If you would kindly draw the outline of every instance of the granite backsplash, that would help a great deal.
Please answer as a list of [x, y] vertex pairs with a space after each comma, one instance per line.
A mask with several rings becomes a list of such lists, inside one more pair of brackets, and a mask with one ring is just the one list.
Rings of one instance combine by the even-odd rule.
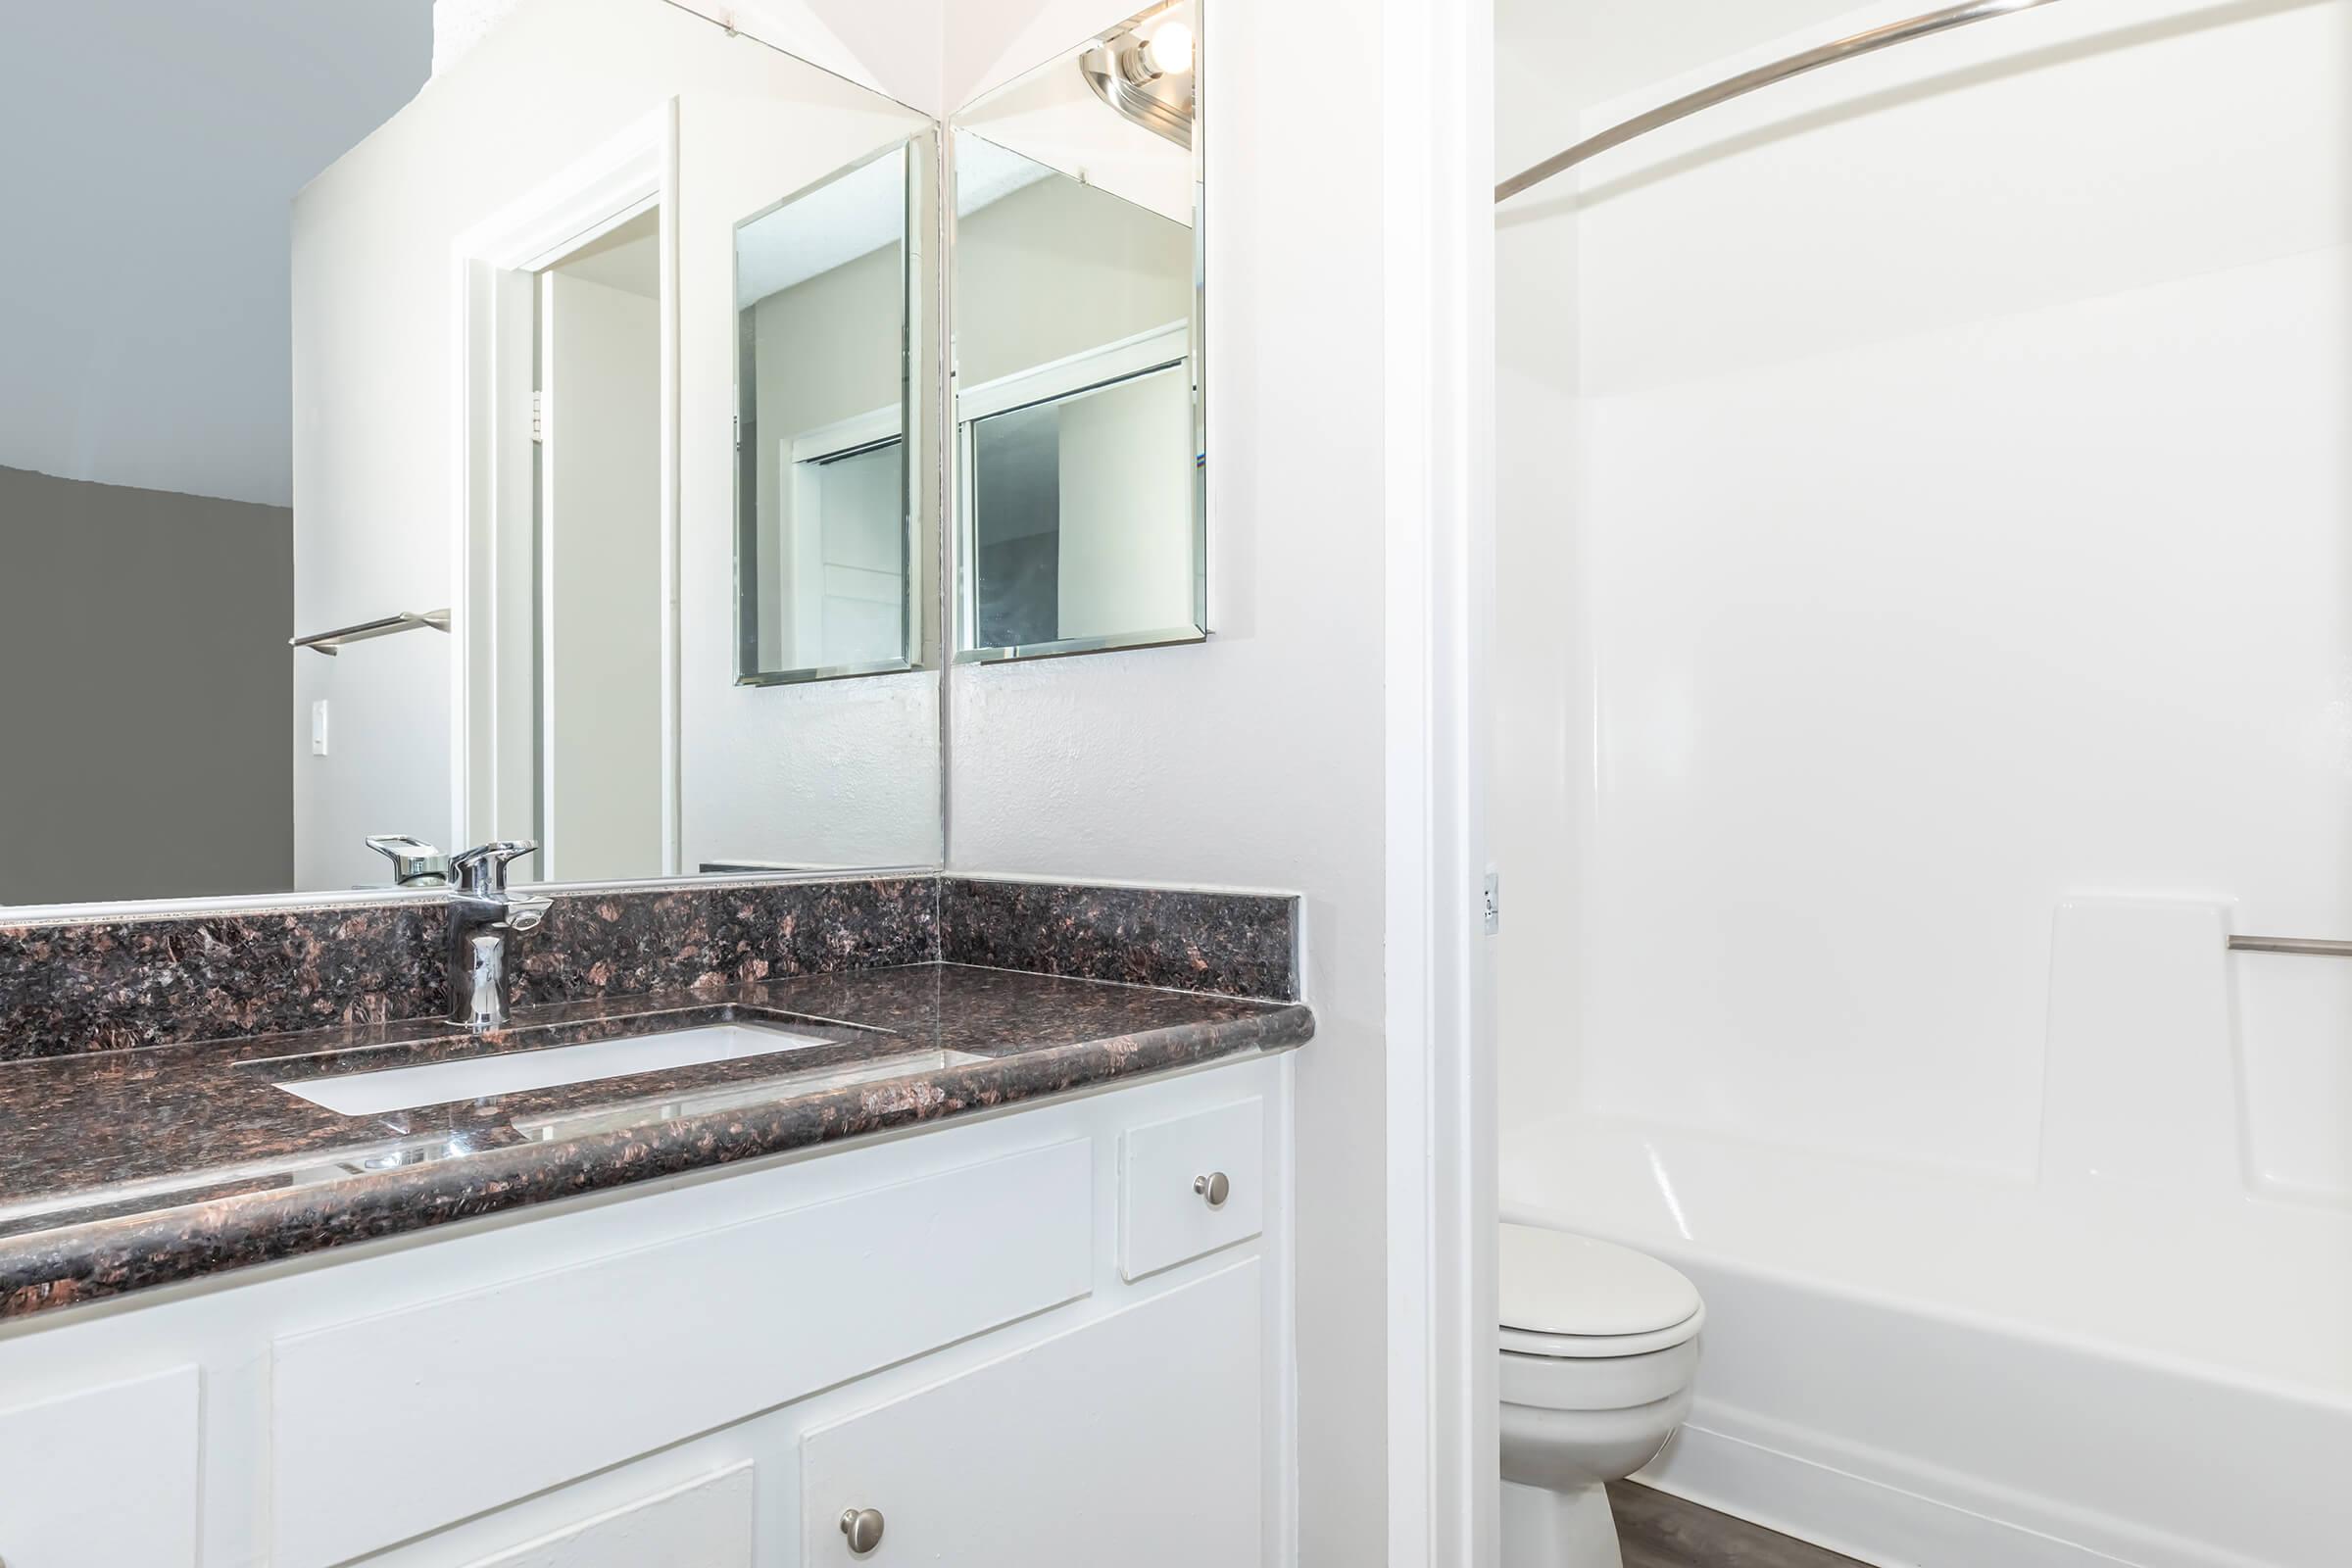
[[[944, 961], [1280, 1001], [1297, 999], [1297, 900], [1288, 897], [1072, 885], [918, 874], [771, 882], [733, 879], [681, 886], [552, 892], [556, 906], [522, 945], [516, 1003], [537, 1005], [659, 992], [703, 991], [830, 972]], [[0, 926], [0, 1061], [434, 1016], [446, 1006], [443, 908], [438, 900], [396, 901]]]
[[1298, 900], [1285, 896], [948, 876], [941, 880], [940, 928], [944, 961], [1249, 998], [1295, 1000], [1298, 996]]

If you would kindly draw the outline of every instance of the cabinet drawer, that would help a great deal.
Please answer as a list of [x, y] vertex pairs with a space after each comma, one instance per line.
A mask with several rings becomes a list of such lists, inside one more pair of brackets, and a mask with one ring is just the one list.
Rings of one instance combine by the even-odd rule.
[[[803, 1442], [803, 1568], [1242, 1568], [1263, 1561], [1260, 1264], [1253, 1258], [1152, 1300], [808, 1434]], [[858, 1552], [843, 1530], [844, 1517], [859, 1516], [874, 1540]]]
[[[1262, 1230], [1265, 1169], [1262, 1100], [1256, 1098], [1125, 1132], [1122, 1143], [1121, 1208], [1121, 1274], [1131, 1281], [1255, 1236]], [[1224, 1201], [1212, 1203], [1219, 1175], [1225, 1178]]]
[[754, 1469], [746, 1462], [605, 1513], [487, 1558], [473, 1559], [466, 1568], [645, 1568], [654, 1564], [677, 1564], [684, 1568], [752, 1568], [754, 1548]]
[[193, 1366], [151, 1377], [0, 1410], [0, 1560], [10, 1568], [191, 1568], [196, 1559], [199, 1374]]
[[271, 1351], [273, 1568], [320, 1568], [426, 1532], [1090, 1293], [1093, 1274], [1093, 1144], [1082, 1138], [838, 1198], [377, 1317], [278, 1341]]

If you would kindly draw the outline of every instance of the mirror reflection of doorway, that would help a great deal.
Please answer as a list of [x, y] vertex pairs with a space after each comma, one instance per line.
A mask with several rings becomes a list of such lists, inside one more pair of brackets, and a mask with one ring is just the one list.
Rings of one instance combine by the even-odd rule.
[[[501, 774], [528, 784], [527, 800], [512, 787], [501, 804], [501, 834], [534, 837], [542, 847], [534, 875], [548, 880], [617, 880], [660, 876], [664, 865], [662, 643], [660, 214], [650, 207], [542, 270], [536, 276], [534, 413], [535, 502], [529, 521], [529, 569], [505, 578], [528, 586], [528, 612], [502, 619], [501, 685], [509, 693], [527, 680], [527, 704], [502, 705], [502, 715], [529, 713], [528, 724], [501, 722], [500, 746], [516, 762], [527, 744], [530, 764]], [[527, 833], [507, 826], [527, 810]]]

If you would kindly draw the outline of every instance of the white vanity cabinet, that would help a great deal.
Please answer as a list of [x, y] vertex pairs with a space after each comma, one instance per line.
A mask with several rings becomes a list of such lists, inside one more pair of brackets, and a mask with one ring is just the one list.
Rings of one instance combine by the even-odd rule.
[[[1289, 1383], [1287, 1156], [1288, 1060], [1254, 1057], [922, 1130], [645, 1186], [204, 1282], [0, 1331], [0, 1563], [15, 1568], [823, 1568], [925, 1564], [1168, 1567], [1287, 1562], [1287, 1531], [1273, 1517], [1292, 1459], [1279, 1391]], [[172, 1368], [124, 1387], [124, 1367]]]
[[23, 1384], [0, 1383], [0, 1563], [9, 1568], [89, 1568], [95, 1564], [166, 1568], [192, 1568], [196, 1562], [199, 1380], [195, 1367], [184, 1367], [15, 1403], [10, 1396]]

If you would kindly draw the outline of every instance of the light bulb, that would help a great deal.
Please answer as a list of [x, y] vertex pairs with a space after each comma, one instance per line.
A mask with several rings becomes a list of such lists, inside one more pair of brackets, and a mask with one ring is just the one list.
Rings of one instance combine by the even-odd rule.
[[1192, 70], [1194, 39], [1192, 28], [1181, 20], [1169, 20], [1156, 28], [1146, 42], [1147, 62], [1156, 74], [1179, 74]]

